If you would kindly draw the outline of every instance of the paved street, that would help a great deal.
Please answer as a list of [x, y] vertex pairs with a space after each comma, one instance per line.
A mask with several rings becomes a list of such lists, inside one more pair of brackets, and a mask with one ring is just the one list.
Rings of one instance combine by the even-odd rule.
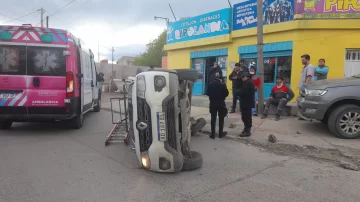
[[324, 162], [281, 156], [265, 152], [258, 148], [227, 139], [210, 140], [206, 135], [194, 137], [192, 143], [192, 148], [201, 152], [204, 157], [204, 164], [202, 169], [191, 172], [184, 172], [177, 174], [159, 174], [140, 169], [136, 158], [129, 148], [121, 144], [115, 144], [105, 147], [104, 142], [105, 138], [112, 126], [109, 112], [103, 111], [99, 113], [91, 113], [86, 116], [84, 127], [80, 130], [68, 130], [63, 123], [41, 123], [37, 124], [21, 123], [15, 124], [12, 130], [0, 132], [0, 201], [9, 202], [22, 201], [58, 202], [71, 201], [219, 201], [356, 201], [360, 198], [359, 186], [360, 182], [360, 176], [358, 172], [343, 169]]

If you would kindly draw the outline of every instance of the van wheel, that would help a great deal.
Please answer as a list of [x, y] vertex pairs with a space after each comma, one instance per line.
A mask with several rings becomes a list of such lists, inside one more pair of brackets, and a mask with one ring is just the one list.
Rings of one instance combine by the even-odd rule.
[[95, 112], [100, 112], [101, 108], [101, 101], [99, 98], [96, 103], [96, 105], [93, 110]]
[[82, 113], [79, 114], [75, 117], [73, 119], [72, 118], [70, 123], [71, 127], [71, 128], [76, 129], [81, 129], [83, 125], [84, 118]]
[[337, 107], [330, 115], [328, 121], [328, 127], [330, 131], [338, 137], [341, 138], [348, 139], [352, 139], [356, 138], [360, 136], [360, 107], [359, 107], [355, 105], [344, 105]]
[[187, 80], [194, 81], [198, 79], [201, 79], [202, 78], [202, 74], [198, 71], [194, 69], [175, 69], [176, 73], [177, 72], [179, 82], [180, 81]]
[[203, 158], [201, 154], [201, 153], [195, 151], [191, 151], [186, 154], [184, 154], [183, 158], [184, 158], [182, 171], [190, 171], [198, 169], [202, 167], [203, 162]]
[[13, 122], [9, 121], [1, 121], [0, 124], [0, 129], [10, 129], [12, 125]]

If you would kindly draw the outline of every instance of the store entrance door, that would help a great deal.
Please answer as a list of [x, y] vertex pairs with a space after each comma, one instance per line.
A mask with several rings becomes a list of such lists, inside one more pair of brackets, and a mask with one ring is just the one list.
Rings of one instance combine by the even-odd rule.
[[205, 58], [205, 83], [204, 94], [208, 93], [207, 92], [209, 82], [210, 78], [210, 71], [213, 66], [216, 61], [217, 63], [217, 58], [215, 57], [209, 57]]

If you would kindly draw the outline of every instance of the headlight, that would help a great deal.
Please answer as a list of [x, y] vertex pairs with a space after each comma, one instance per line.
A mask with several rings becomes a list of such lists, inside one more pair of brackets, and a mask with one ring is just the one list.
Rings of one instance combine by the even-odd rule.
[[327, 90], [311, 90], [305, 89], [305, 91], [306, 95], [311, 96], [322, 96], [326, 94], [327, 92]]
[[137, 79], [136, 88], [137, 92], [137, 96], [142, 97], [140, 98], [145, 98], [146, 85], [145, 81], [145, 77], [143, 76], [138, 76]]
[[151, 165], [150, 160], [148, 155], [144, 155], [143, 157], [142, 155], [141, 162], [142, 162], [142, 166], [147, 169], [150, 169]]
[[154, 77], [154, 87], [156, 92], [161, 92], [162, 90], [166, 85], [166, 78], [163, 76], [158, 76], [158, 75]]

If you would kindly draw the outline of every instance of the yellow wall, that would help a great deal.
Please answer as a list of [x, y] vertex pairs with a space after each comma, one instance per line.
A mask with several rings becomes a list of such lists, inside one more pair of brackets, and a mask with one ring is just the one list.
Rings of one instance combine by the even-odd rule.
[[[344, 69], [345, 49], [360, 48], [360, 22], [357, 20], [342, 20], [324, 20], [294, 21], [264, 26], [264, 44], [285, 41], [293, 41], [293, 54], [291, 82], [291, 87], [294, 91], [296, 95], [298, 94], [297, 85], [299, 83], [302, 66], [300, 57], [304, 54], [310, 54], [312, 65], [317, 65], [318, 58], [325, 58], [326, 63], [329, 67], [329, 71], [328, 78], [340, 78], [344, 76]], [[168, 69], [183, 68], [191, 68], [190, 52], [224, 48], [228, 48], [228, 61], [239, 61], [238, 46], [256, 45], [257, 41], [257, 36], [256, 27], [251, 29], [241, 30], [232, 32], [231, 36], [221, 37], [213, 37], [210, 39], [204, 39], [182, 43], [166, 45], [164, 50], [168, 50]], [[231, 70], [229, 66], [227, 73], [230, 74]], [[228, 83], [230, 90], [232, 85]]]

